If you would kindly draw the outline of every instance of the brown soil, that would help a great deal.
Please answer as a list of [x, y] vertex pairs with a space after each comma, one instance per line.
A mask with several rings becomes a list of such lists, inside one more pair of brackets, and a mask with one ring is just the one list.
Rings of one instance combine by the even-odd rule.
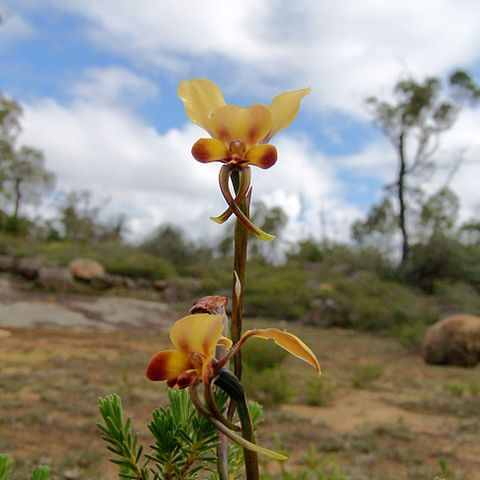
[[[131, 416], [145, 446], [151, 442], [146, 427], [151, 410], [165, 401], [165, 385], [149, 383], [144, 376], [145, 367], [152, 354], [169, 344], [168, 329], [173, 319], [166, 305], [132, 299], [73, 296], [69, 297], [18, 291], [2, 283], [0, 290], [0, 450], [16, 457], [17, 478], [28, 478], [27, 472], [38, 463], [50, 463], [55, 473], [54, 479], [113, 480], [117, 475], [96, 429], [98, 396], [113, 392], [120, 393], [127, 414]], [[291, 359], [284, 366], [297, 393], [293, 402], [279, 409], [267, 407], [260, 433], [261, 443], [291, 452], [291, 465], [301, 465], [305, 452], [313, 446], [320, 459], [333, 455], [352, 480], [372, 479], [395, 480], [401, 479], [430, 480], [442, 473], [438, 462], [444, 458], [450, 472], [449, 480], [480, 480], [480, 369], [426, 366], [418, 356], [408, 352], [391, 340], [344, 330], [292, 327], [290, 329], [305, 338], [319, 357], [326, 380], [334, 386], [333, 404], [325, 407], [308, 406], [305, 386], [312, 381], [313, 373], [301, 362]], [[363, 365], [377, 365], [381, 373], [378, 379], [356, 378], [357, 389], [352, 386], [356, 369]]]

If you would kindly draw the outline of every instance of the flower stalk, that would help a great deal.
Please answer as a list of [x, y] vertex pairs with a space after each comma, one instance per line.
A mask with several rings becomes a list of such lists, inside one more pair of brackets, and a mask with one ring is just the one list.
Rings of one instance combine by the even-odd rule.
[[[234, 234], [234, 258], [232, 288], [232, 306], [230, 328], [231, 338], [234, 344], [238, 342], [242, 334], [244, 295], [244, 289], [246, 274], [247, 251], [248, 243], [248, 231], [243, 222], [237, 217], [236, 220]], [[233, 360], [234, 364], [234, 372], [237, 378], [241, 381], [242, 369], [241, 351], [238, 351]], [[251, 196], [249, 195], [244, 197], [239, 206], [239, 208], [248, 219], [249, 213]], [[238, 193], [240, 185], [240, 172], [236, 171], [232, 173], [232, 181], [235, 191]]]

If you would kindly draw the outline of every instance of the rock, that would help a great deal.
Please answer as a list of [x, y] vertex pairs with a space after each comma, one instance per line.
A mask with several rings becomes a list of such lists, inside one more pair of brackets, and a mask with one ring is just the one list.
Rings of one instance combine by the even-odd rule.
[[152, 281], [148, 279], [139, 277], [141, 278], [135, 278], [136, 288], [143, 289], [151, 289], [152, 287]]
[[198, 296], [197, 292], [201, 290], [202, 284], [201, 280], [194, 278], [175, 277], [170, 279], [167, 287], [164, 292], [164, 297], [167, 302], [176, 302], [191, 301]]
[[10, 256], [3, 255], [1, 256], [0, 257], [0, 271], [13, 271], [14, 267], [14, 258]]
[[335, 326], [344, 327], [348, 326], [348, 315], [344, 308], [336, 301], [330, 298], [317, 298], [312, 303], [310, 310], [303, 319], [304, 323], [324, 327], [328, 327]]
[[466, 314], [462, 314], [449, 317], [437, 322], [428, 329], [422, 346], [422, 356], [426, 363], [432, 364], [451, 365], [456, 365], [468, 367], [473, 367], [479, 363], [480, 359], [480, 317]]
[[28, 279], [32, 280], [37, 278], [40, 270], [43, 265], [41, 260], [37, 258], [20, 258], [15, 262], [14, 267], [14, 271]]
[[102, 276], [94, 279], [92, 282], [93, 287], [101, 290], [105, 290], [116, 287], [122, 287], [124, 284], [124, 278], [119, 275], [115, 275], [106, 273]]
[[105, 269], [103, 265], [96, 261], [92, 259], [86, 258], [77, 258], [70, 263], [69, 268], [72, 275], [77, 279], [87, 281], [92, 281], [101, 277], [105, 276]]
[[167, 284], [168, 285], [166, 280], [154, 280], [153, 283], [153, 288], [158, 291], [161, 292], [162, 292], [167, 288]]
[[69, 270], [63, 268], [55, 267], [43, 267], [39, 269], [38, 278], [38, 283], [44, 288], [62, 292], [68, 291], [73, 287], [74, 283], [74, 279]]

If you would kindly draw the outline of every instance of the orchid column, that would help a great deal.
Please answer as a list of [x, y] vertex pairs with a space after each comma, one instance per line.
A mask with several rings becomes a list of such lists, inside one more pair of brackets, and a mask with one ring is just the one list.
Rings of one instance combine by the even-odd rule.
[[[258, 104], [247, 107], [227, 105], [219, 88], [214, 82], [206, 79], [194, 79], [180, 82], [178, 93], [185, 106], [186, 112], [190, 119], [209, 133], [212, 138], [201, 138], [192, 146], [192, 156], [201, 163], [220, 162], [224, 164], [220, 170], [219, 179], [220, 189], [229, 207], [220, 215], [211, 219], [218, 223], [224, 223], [233, 213], [236, 217], [234, 245], [234, 263], [232, 297], [231, 336], [234, 343], [238, 342], [242, 333], [243, 309], [243, 295], [245, 280], [248, 232], [263, 240], [271, 241], [275, 237], [262, 231], [249, 220], [249, 210], [251, 195], [251, 177], [250, 164], [267, 170], [277, 162], [277, 149], [268, 143], [275, 134], [289, 126], [296, 116], [302, 99], [310, 93], [310, 88], [301, 89], [282, 93], [275, 97], [268, 107]], [[239, 379], [241, 375], [241, 360], [238, 353], [234, 360], [236, 374]], [[233, 182], [234, 194], [230, 189], [230, 180]]]

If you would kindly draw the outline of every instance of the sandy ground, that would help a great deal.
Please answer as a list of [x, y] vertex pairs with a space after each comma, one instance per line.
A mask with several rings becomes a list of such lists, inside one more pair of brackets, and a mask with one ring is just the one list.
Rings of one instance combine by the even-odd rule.
[[[22, 473], [38, 462], [51, 464], [55, 471], [70, 474], [54, 478], [110, 480], [118, 477], [108, 462], [94, 425], [97, 415], [96, 404], [98, 396], [114, 391], [121, 394], [137, 425], [145, 425], [150, 412], [166, 394], [162, 385], [153, 385], [144, 379], [144, 369], [151, 355], [169, 345], [168, 330], [175, 318], [167, 304], [131, 298], [52, 294], [19, 289], [6, 277], [0, 278], [0, 450], [13, 454]], [[335, 399], [329, 407], [306, 406], [301, 390], [311, 379], [310, 372], [292, 358], [285, 367], [292, 375], [292, 383], [299, 391], [293, 402], [276, 411], [270, 409], [259, 437], [272, 447], [272, 438], [279, 438], [284, 448], [291, 449], [293, 461], [300, 461], [302, 456], [295, 451], [307, 451], [312, 444], [323, 455], [335, 454], [340, 464], [347, 467], [351, 480], [432, 480], [438, 473], [439, 459], [444, 458], [452, 470], [462, 473], [449, 476], [447, 480], [480, 480], [480, 418], [475, 404], [480, 398], [467, 389], [480, 385], [480, 369], [442, 368], [425, 365], [419, 357], [406, 351], [392, 340], [345, 330], [303, 328], [299, 331], [318, 354], [325, 375], [335, 383]], [[362, 389], [352, 388], [351, 377], [354, 367], [361, 364], [382, 365], [383, 377]], [[148, 445], [148, 432], [140, 427], [142, 440]], [[459, 397], [452, 386], [466, 389]]]

